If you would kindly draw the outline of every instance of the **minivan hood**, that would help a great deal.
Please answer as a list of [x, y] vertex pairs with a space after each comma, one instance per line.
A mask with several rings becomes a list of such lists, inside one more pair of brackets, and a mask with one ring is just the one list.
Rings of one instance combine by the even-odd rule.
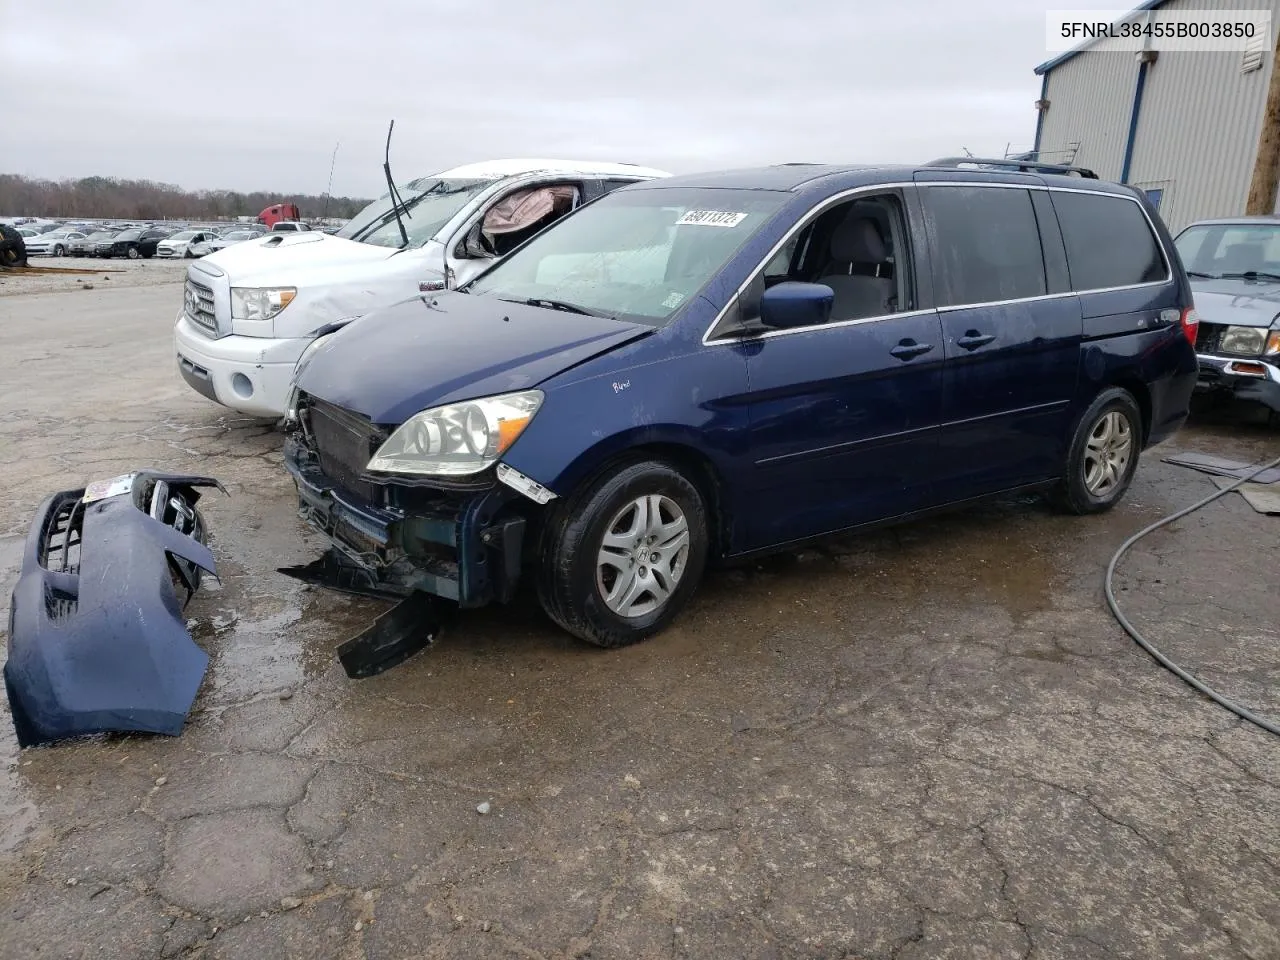
[[1280, 283], [1265, 281], [1250, 281], [1243, 279], [1224, 279], [1202, 280], [1192, 278], [1191, 283], [1196, 312], [1202, 321], [1215, 324], [1261, 327], [1269, 327], [1280, 315]]
[[398, 251], [394, 248], [362, 243], [314, 231], [310, 232], [281, 232], [237, 243], [211, 254], [207, 259], [227, 273], [236, 285], [255, 281], [291, 283], [290, 275], [300, 270], [329, 269], [359, 266], [386, 260]]
[[452, 292], [414, 298], [359, 318], [321, 341], [299, 366], [296, 383], [304, 392], [370, 418], [375, 423], [397, 425], [419, 411], [443, 403], [527, 389], [568, 368], [654, 331], [648, 325], [509, 303], [493, 297]]

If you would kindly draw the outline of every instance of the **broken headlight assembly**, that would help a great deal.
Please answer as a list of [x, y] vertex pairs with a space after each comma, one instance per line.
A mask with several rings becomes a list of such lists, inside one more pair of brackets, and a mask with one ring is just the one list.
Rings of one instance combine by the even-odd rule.
[[458, 476], [476, 474], [493, 465], [511, 446], [527, 426], [542, 403], [543, 393], [537, 389], [462, 402], [428, 409], [411, 417], [391, 434], [368, 463], [368, 471], [405, 474]]
[[1221, 353], [1239, 356], [1258, 356], [1262, 354], [1267, 343], [1269, 331], [1264, 328], [1236, 326], [1229, 326], [1222, 334], [1218, 348]]
[[272, 318], [291, 303], [296, 296], [296, 287], [265, 287], [259, 288], [231, 287], [231, 315], [234, 320], [267, 320]]

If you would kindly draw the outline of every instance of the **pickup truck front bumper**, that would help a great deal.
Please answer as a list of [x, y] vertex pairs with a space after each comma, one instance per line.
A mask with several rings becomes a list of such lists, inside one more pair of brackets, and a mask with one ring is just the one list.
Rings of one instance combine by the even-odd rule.
[[1280, 358], [1250, 358], [1230, 357], [1208, 354], [1198, 354], [1199, 372], [1196, 387], [1198, 391], [1230, 393], [1237, 399], [1259, 403], [1280, 414]]

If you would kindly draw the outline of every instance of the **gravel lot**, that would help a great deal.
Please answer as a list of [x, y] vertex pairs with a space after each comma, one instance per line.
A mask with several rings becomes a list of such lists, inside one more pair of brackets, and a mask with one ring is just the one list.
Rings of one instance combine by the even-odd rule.
[[0, 297], [75, 291], [105, 289], [115, 286], [135, 287], [164, 286], [176, 291], [174, 315], [181, 303], [181, 283], [190, 260], [162, 260], [157, 258], [133, 260], [41, 256], [28, 259], [33, 271], [0, 271]]
[[[1179, 447], [1253, 460], [1280, 453], [1280, 434], [1226, 421], [1197, 423], [1144, 461], [1129, 499], [1108, 517], [1066, 518], [1025, 497], [710, 576], [688, 615], [662, 637], [620, 652], [590, 650], [552, 629], [531, 598], [467, 616], [432, 650], [375, 680], [348, 681], [332, 653], [383, 606], [306, 589], [272, 571], [314, 557], [318, 546], [299, 522], [273, 427], [233, 416], [186, 389], [173, 368], [170, 339], [183, 263], [107, 263], [88, 292], [76, 277], [0, 276], [0, 585], [6, 605], [32, 510], [47, 493], [148, 465], [219, 476], [232, 496], [205, 501], [221, 573], [187, 608], [193, 634], [213, 658], [200, 698], [181, 738], [113, 737], [18, 752], [6, 708], [0, 709], [0, 958], [31, 958], [642, 958], [1280, 958], [1280, 744], [1199, 698], [1144, 657], [1105, 614], [1099, 583], [1109, 553], [1139, 526], [1214, 489], [1208, 478], [1158, 462]], [[1150, 539], [1126, 564], [1120, 584], [1124, 604], [1157, 642], [1244, 702], [1280, 716], [1280, 597], [1274, 588], [1280, 521], [1261, 517], [1235, 496]]]

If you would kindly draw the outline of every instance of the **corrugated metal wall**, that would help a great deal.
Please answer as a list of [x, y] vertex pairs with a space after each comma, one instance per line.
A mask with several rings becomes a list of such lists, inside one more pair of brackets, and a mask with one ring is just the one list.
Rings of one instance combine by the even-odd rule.
[[[1120, 176], [1138, 65], [1135, 54], [1114, 51], [1115, 41], [1103, 41], [1050, 71], [1046, 96], [1051, 105], [1045, 114], [1040, 142], [1040, 158], [1047, 162], [1071, 162], [1094, 170], [1101, 177], [1114, 180]], [[1079, 148], [1072, 161], [1070, 149], [1078, 142]]]
[[[1174, 232], [1197, 219], [1244, 214], [1273, 60], [1269, 50], [1260, 69], [1241, 74], [1242, 52], [1165, 52], [1149, 67], [1130, 173], [1131, 184], [1164, 190], [1159, 213]], [[1277, 0], [1217, 0], [1214, 9], [1263, 9], [1273, 7], [1273, 30], [1280, 4]], [[1178, 10], [1203, 6], [1203, 1], [1174, 0], [1161, 9]]]
[[[1273, 58], [1269, 49], [1261, 69], [1241, 74], [1241, 52], [1161, 53], [1148, 70], [1129, 179], [1134, 186], [1162, 190], [1159, 212], [1173, 232], [1198, 219], [1244, 213]], [[1045, 116], [1041, 138], [1041, 156], [1048, 162], [1075, 140], [1081, 144], [1075, 162], [1095, 169], [1101, 177], [1119, 179], [1138, 69], [1136, 54], [1109, 50], [1105, 41], [1064, 62], [1049, 73], [1047, 98], [1051, 105]], [[1280, 0], [1222, 0], [1206, 5], [1203, 0], [1171, 0], [1161, 10], [1214, 9], [1273, 9], [1273, 29], [1280, 27]]]

